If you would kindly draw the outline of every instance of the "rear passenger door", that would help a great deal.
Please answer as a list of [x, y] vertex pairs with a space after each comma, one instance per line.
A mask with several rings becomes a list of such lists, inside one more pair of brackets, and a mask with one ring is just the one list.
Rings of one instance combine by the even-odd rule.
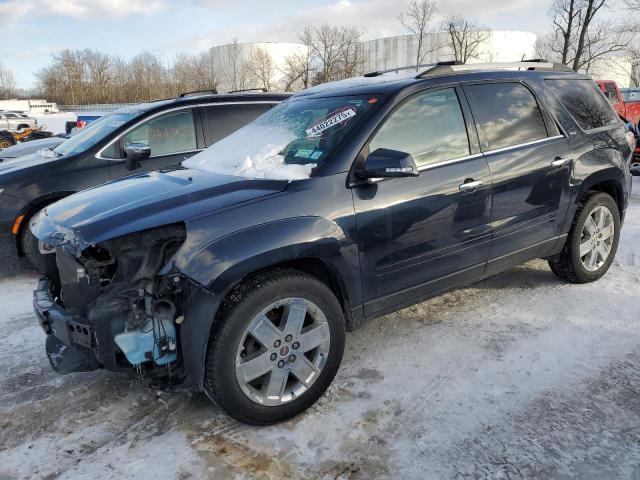
[[263, 103], [242, 103], [209, 105], [202, 108], [205, 142], [207, 147], [229, 135], [252, 121], [256, 118], [272, 108], [276, 104], [273, 102], [267, 102]]
[[553, 249], [559, 236], [570, 199], [570, 175], [572, 163], [571, 151], [567, 140], [546, 110], [542, 108], [530, 89], [521, 82], [498, 82], [465, 85], [465, 91], [469, 99], [480, 138], [480, 144], [491, 171], [493, 188], [491, 222], [493, 237], [488, 272], [499, 271], [510, 266], [544, 254]]
[[362, 158], [380, 147], [411, 153], [420, 171], [419, 177], [385, 179], [376, 183], [357, 185], [353, 190], [365, 314], [371, 316], [398, 306], [409, 304], [427, 296], [479, 278], [484, 273], [490, 246], [490, 174], [485, 159], [478, 153], [477, 138], [462, 91], [457, 88], [448, 87], [416, 93], [407, 98], [390, 113], [364, 148]]

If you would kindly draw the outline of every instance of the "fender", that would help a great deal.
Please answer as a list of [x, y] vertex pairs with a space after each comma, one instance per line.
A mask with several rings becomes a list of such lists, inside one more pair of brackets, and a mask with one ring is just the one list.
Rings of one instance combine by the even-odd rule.
[[608, 185], [612, 191], [605, 190], [617, 199], [621, 217], [623, 216], [628, 202], [630, 191], [629, 171], [628, 164], [621, 156], [619, 152], [610, 148], [593, 150], [579, 157], [575, 164], [573, 174], [573, 182], [574, 186], [573, 197], [565, 225], [564, 232], [568, 231], [577, 207], [587, 191], [598, 185]]
[[[209, 243], [184, 263], [185, 256], [176, 255], [177, 262], [166, 266], [160, 274], [181, 273], [197, 283], [198, 287], [190, 297], [185, 309], [185, 321], [181, 329], [181, 342], [184, 362], [191, 382], [202, 388], [204, 377], [204, 365], [209, 336], [216, 312], [223, 298], [244, 279], [256, 272], [275, 266], [302, 259], [316, 259], [322, 261], [335, 276], [342, 288], [346, 304], [355, 316], [361, 316], [362, 304], [357, 247], [337, 224], [319, 217], [296, 217], [263, 224], [233, 233]], [[349, 323], [358, 323], [357, 318]]]

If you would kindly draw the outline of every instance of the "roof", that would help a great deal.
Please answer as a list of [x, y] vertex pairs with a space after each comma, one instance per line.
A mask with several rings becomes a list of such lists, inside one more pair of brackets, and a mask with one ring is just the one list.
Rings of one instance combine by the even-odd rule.
[[462, 74], [474, 79], [483, 78], [527, 77], [553, 74], [564, 75], [572, 75], [581, 78], [590, 78], [572, 70], [564, 65], [556, 64], [536, 60], [532, 61], [505, 63], [477, 64], [458, 64], [454, 62], [444, 62], [437, 64], [406, 67], [387, 71], [367, 73], [363, 76], [321, 84], [299, 93], [295, 97], [310, 96], [320, 97], [327, 96], [352, 95], [361, 95], [393, 93], [415, 83], [443, 83], [447, 81], [459, 81]]
[[250, 102], [266, 102], [270, 101], [279, 102], [288, 98], [293, 95], [290, 93], [246, 93], [220, 94], [210, 94], [206, 93], [169, 99], [165, 99], [141, 103], [126, 107], [115, 111], [119, 113], [136, 112], [146, 112], [163, 109], [169, 106], [194, 105], [198, 105], [204, 103], [221, 103]]

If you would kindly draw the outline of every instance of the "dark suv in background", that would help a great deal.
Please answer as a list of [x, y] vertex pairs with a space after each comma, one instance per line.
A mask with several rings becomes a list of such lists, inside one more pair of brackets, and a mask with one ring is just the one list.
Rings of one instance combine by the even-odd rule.
[[122, 109], [102, 117], [61, 144], [0, 165], [0, 245], [11, 254], [25, 255], [39, 271], [44, 271], [46, 259], [39, 251], [37, 242], [28, 230], [28, 223], [32, 216], [47, 205], [76, 192], [134, 173], [178, 166], [184, 160], [245, 125], [290, 95], [286, 94], [240, 93], [219, 95], [200, 92], [195, 92], [173, 99], [156, 101]]
[[195, 385], [239, 421], [260, 425], [280, 421], [312, 405], [330, 384], [341, 362], [346, 331], [358, 328], [363, 322], [540, 257], [548, 259], [553, 273], [572, 283], [596, 281], [608, 270], [614, 258], [631, 187], [629, 165], [635, 141], [591, 78], [548, 63], [483, 65], [438, 64], [421, 71], [403, 74], [378, 72], [309, 89], [276, 106], [260, 118], [183, 163], [185, 170], [137, 175], [71, 196], [43, 210], [32, 222], [32, 232], [55, 253], [57, 266], [34, 292], [34, 308], [47, 335], [46, 348], [53, 368], [62, 373], [102, 368], [118, 370], [135, 368], [146, 374]]

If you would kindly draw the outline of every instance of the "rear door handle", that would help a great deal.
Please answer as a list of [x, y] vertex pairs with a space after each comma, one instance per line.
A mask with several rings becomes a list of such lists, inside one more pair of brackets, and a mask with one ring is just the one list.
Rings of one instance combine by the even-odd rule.
[[566, 165], [572, 161], [572, 159], [571, 158], [563, 157], [556, 157], [551, 163], [552, 166], [556, 168], [562, 167]]
[[466, 181], [463, 183], [459, 185], [459, 190], [464, 193], [467, 193], [475, 191], [478, 187], [482, 186], [485, 183], [483, 179], [479, 179], [481, 180], [476, 180]]

